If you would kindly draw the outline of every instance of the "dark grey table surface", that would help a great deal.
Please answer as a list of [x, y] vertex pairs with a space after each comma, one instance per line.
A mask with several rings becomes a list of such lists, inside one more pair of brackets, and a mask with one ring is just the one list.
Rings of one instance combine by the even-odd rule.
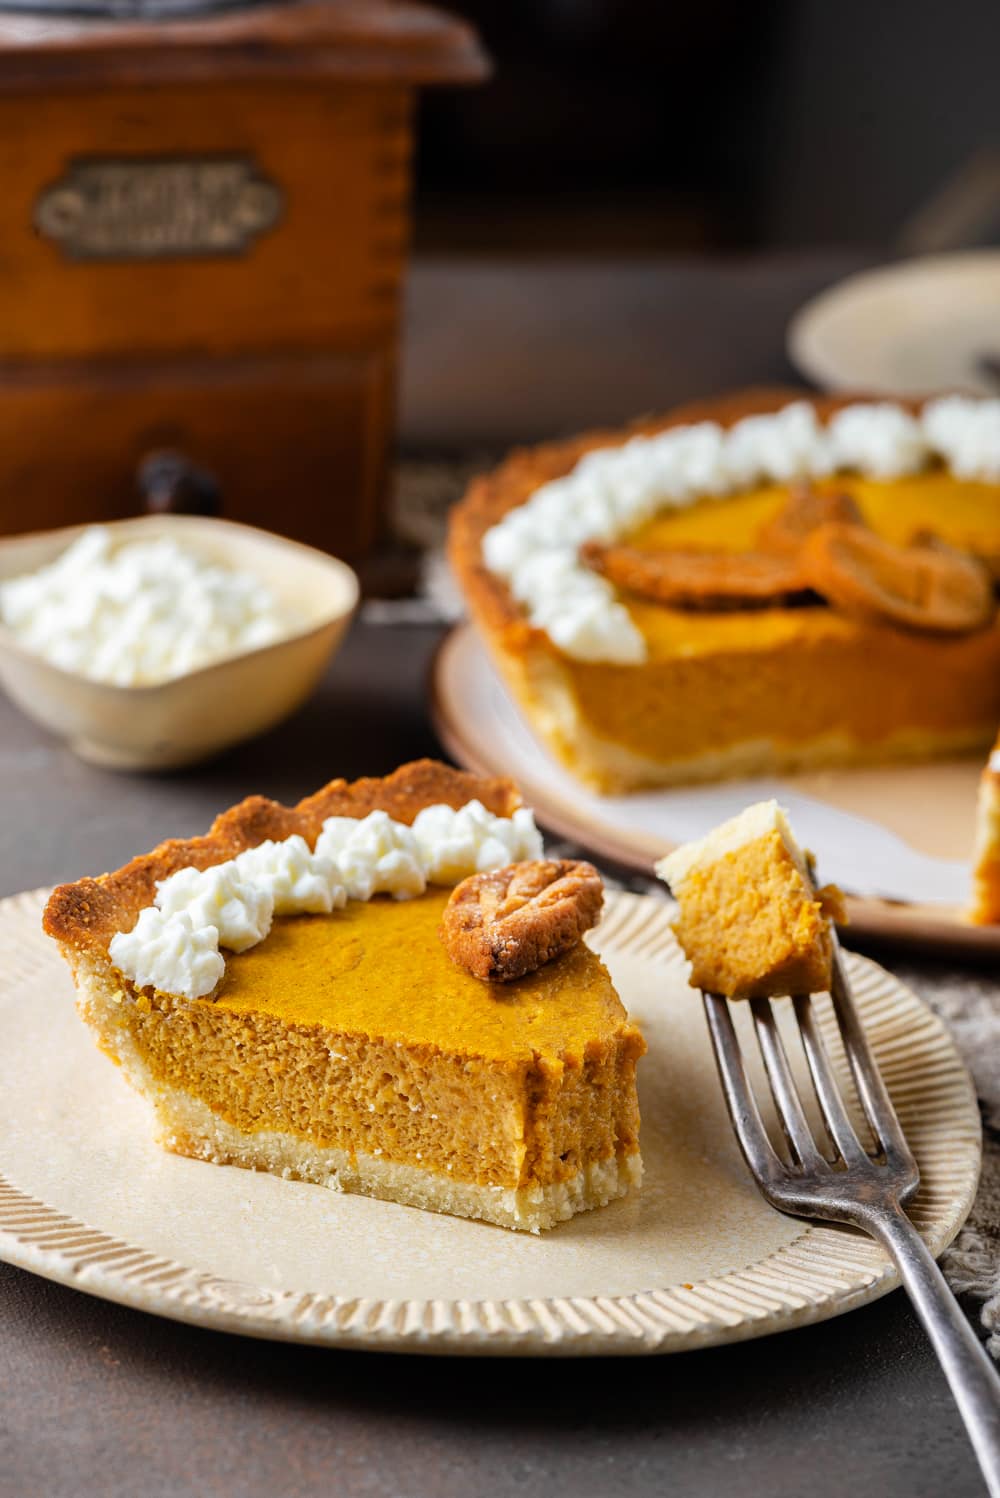
[[[468, 1498], [472, 1493], [567, 1498], [665, 1494], [701, 1498], [732, 1492], [771, 1498], [852, 1494], [860, 1498], [963, 1498], [983, 1490], [940, 1372], [901, 1293], [825, 1325], [745, 1344], [673, 1357], [552, 1363], [420, 1359], [324, 1351], [227, 1337], [122, 1309], [0, 1264], [0, 1493], [5, 1498], [141, 1498], [341, 1494], [380, 1498]], [[119, 776], [84, 766], [0, 700], [0, 892], [6, 893], [111, 867], [166, 835], [200, 831], [219, 807], [251, 789], [292, 800], [334, 774], [379, 773], [410, 757], [437, 751], [424, 711], [423, 683], [438, 630], [356, 627], [317, 696], [290, 724], [194, 773], [161, 777]]]
[[[0, 1264], [0, 1498], [138, 1498], [347, 1495], [351, 1498], [468, 1498], [471, 1494], [590, 1498], [608, 1495], [775, 1498], [965, 1498], [983, 1491], [945, 1382], [901, 1293], [831, 1323], [755, 1342], [670, 1358], [552, 1363], [437, 1360], [329, 1352], [222, 1336], [125, 1310]], [[826, 254], [764, 261], [519, 266], [435, 264], [418, 268], [411, 289], [402, 407], [403, 440], [412, 451], [456, 452], [614, 419], [728, 386], [789, 377], [781, 346], [784, 323], [802, 299], [859, 263], [857, 256]], [[0, 895], [112, 867], [164, 837], [201, 831], [220, 807], [253, 790], [292, 800], [336, 774], [378, 773], [437, 747], [427, 720], [423, 684], [437, 630], [357, 627], [312, 702], [283, 728], [196, 771], [158, 778], [117, 776], [82, 765], [0, 699]]]

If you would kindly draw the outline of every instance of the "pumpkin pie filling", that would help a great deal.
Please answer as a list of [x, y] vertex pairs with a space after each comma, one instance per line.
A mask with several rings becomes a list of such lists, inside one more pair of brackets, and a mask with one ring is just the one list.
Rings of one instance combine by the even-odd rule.
[[669, 884], [680, 909], [674, 929], [691, 966], [691, 985], [737, 1000], [812, 993], [829, 989], [834, 951], [832, 919], [842, 914], [839, 891], [832, 887], [816, 890], [809, 861], [794, 839], [784, 811], [774, 801], [756, 803], [697, 842], [683, 845], [658, 863], [656, 872]]
[[650, 646], [650, 659], [640, 668], [560, 660], [555, 668], [572, 697], [584, 729], [652, 765], [668, 745], [672, 762], [698, 779], [699, 762], [710, 777], [729, 750], [735, 767], [811, 764], [820, 752], [835, 760], [907, 757], [975, 747], [983, 742], [1000, 712], [1000, 631], [995, 627], [958, 638], [930, 638], [855, 621], [824, 608], [696, 617], [635, 603], [629, 609]]
[[[641, 1179], [635, 1070], [645, 1045], [628, 1017], [599, 958], [583, 942], [509, 983], [486, 983], [455, 964], [439, 934], [451, 889], [430, 886], [417, 897], [354, 899], [327, 914], [280, 915], [262, 940], [242, 951], [227, 952], [224, 973], [212, 993], [194, 999], [136, 985], [107, 958], [108, 923], [120, 923], [139, 874], [133, 870], [57, 890], [45, 921], [74, 968], [80, 1013], [135, 1087], [153, 1104], [163, 1145], [178, 1152], [535, 1231], [627, 1191]], [[254, 838], [268, 819], [289, 828], [297, 810], [276, 809], [266, 817], [254, 813]], [[140, 899], [148, 897], [148, 874], [142, 870]], [[110, 885], [113, 911], [101, 910]]]

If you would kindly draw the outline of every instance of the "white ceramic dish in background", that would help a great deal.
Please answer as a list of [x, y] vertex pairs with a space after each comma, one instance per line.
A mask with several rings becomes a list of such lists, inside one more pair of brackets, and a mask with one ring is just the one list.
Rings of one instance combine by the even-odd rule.
[[[789, 1218], [768, 1207], [745, 1169], [725, 1108], [698, 995], [689, 986], [666, 900], [611, 892], [594, 940], [628, 1009], [641, 1024], [650, 1050], [638, 1068], [645, 1180], [641, 1192], [559, 1225], [540, 1237], [169, 1154], [155, 1144], [145, 1105], [99, 1051], [74, 1013], [70, 973], [40, 922], [46, 890], [0, 901], [0, 1258], [99, 1297], [219, 1330], [329, 1346], [423, 1353], [552, 1356], [673, 1352], [765, 1335], [845, 1313], [893, 1288], [898, 1275], [874, 1241], [847, 1229]], [[860, 1013], [922, 1174], [911, 1215], [936, 1255], [956, 1236], [974, 1200], [981, 1154], [979, 1111], [971, 1081], [943, 1024], [891, 975], [873, 963], [849, 954], [848, 969]], [[847, 1070], [827, 1000], [821, 1000], [821, 1024], [842, 1077]], [[751, 1019], [745, 1005], [737, 1018], [759, 1098], [767, 1091], [744, 1026]], [[787, 1030], [788, 1055], [806, 1097], [805, 1058]]]
[[[262, 530], [215, 518], [165, 515], [139, 517], [107, 524], [117, 543], [168, 535], [209, 559], [255, 574], [305, 619], [300, 630], [271, 645], [234, 655], [161, 684], [125, 687], [90, 680], [56, 666], [23, 648], [10, 631], [0, 626], [0, 683], [28, 716], [63, 738], [81, 758], [111, 768], [127, 770], [166, 770], [192, 764], [267, 729], [288, 716], [310, 695], [343, 635], [358, 603], [358, 578], [345, 563], [309, 547]], [[0, 540], [0, 580], [33, 571], [53, 561], [87, 526], [76, 526]]]
[[[1000, 395], [1000, 264], [1000, 250], [984, 250], [925, 257], [855, 274], [809, 301], [793, 318], [786, 333], [788, 354], [800, 371], [825, 390], [863, 390], [867, 392], [918, 396], [948, 389], [963, 389], [975, 394]], [[992, 374], [984, 361], [997, 361]]]

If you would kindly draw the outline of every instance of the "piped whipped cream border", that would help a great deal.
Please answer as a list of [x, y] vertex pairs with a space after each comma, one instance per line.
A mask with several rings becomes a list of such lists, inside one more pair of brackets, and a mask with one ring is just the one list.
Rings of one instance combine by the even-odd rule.
[[876, 479], [894, 479], [916, 472], [937, 458], [944, 461], [956, 478], [1000, 482], [1000, 400], [950, 396], [929, 402], [918, 416], [891, 402], [849, 404], [823, 425], [809, 401], [793, 402], [777, 412], [748, 416], [727, 429], [711, 421], [678, 427], [587, 453], [567, 475], [547, 482], [482, 536], [482, 556], [488, 569], [505, 582], [533, 625], [542, 630], [565, 655], [584, 661], [637, 664], [646, 659], [646, 642], [612, 584], [580, 563], [578, 550], [585, 541], [615, 541], [661, 512], [768, 483], [822, 478], [839, 471], [856, 471]]
[[422, 894], [429, 884], [454, 885], [472, 874], [542, 856], [542, 841], [530, 809], [518, 807], [510, 818], [494, 816], [476, 799], [457, 809], [441, 804], [423, 808], [410, 827], [377, 809], [363, 818], [328, 817], [312, 850], [300, 834], [254, 846], [227, 861], [201, 869], [186, 866], [158, 883], [155, 903], [143, 909], [131, 931], [115, 933], [108, 954], [117, 969], [140, 988], [150, 987], [173, 996], [195, 999], [211, 993], [223, 976], [226, 962], [219, 948], [241, 953], [265, 938], [275, 915], [333, 912], [350, 900], [365, 901], [382, 892], [401, 900]]

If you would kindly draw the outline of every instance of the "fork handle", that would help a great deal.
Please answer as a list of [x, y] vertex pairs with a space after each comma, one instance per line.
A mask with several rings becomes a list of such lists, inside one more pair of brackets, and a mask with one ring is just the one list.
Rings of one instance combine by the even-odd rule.
[[895, 1261], [903, 1283], [930, 1338], [962, 1416], [992, 1498], [1000, 1498], [1000, 1376], [964, 1314], [919, 1233], [901, 1209], [891, 1212], [872, 1213], [863, 1224], [879, 1239]]

